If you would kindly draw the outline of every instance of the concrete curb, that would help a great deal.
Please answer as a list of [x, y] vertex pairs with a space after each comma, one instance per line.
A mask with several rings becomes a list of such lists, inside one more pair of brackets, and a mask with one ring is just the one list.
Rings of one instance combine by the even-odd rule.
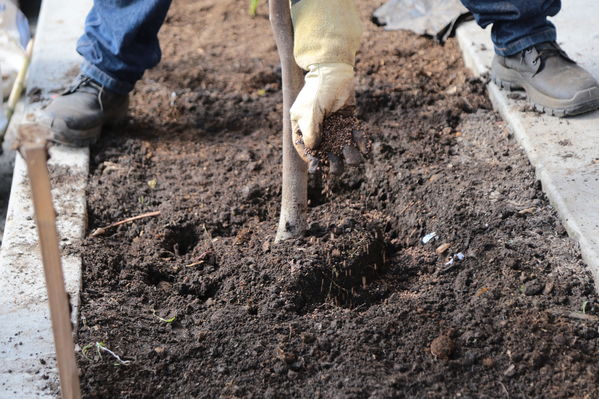
[[[568, 233], [579, 242], [582, 256], [589, 266], [595, 281], [596, 290], [599, 291], [599, 111], [580, 116], [563, 119], [522, 111], [525, 101], [508, 99], [507, 92], [500, 90], [495, 84], [489, 83], [488, 90], [493, 105], [508, 123], [527, 154], [549, 200], [556, 209]], [[571, 56], [599, 79], [599, 35], [593, 24], [599, 17], [599, 10], [588, 0], [575, 0], [565, 5], [563, 10], [555, 19], [560, 43]], [[493, 47], [488, 30], [483, 32], [473, 21], [460, 27], [457, 32], [457, 37], [463, 52], [466, 65], [477, 75], [489, 72], [493, 53]]]
[[[30, 188], [24, 161], [17, 154], [2, 246], [0, 250], [0, 347], [0, 398], [55, 398], [58, 394], [58, 373], [55, 362], [55, 352], [42, 265], [30, 194]], [[71, 2], [64, 0], [45, 0], [41, 8], [34, 51], [27, 81], [27, 94], [23, 106], [18, 109], [9, 128], [8, 140], [14, 139], [18, 125], [36, 121], [42, 107], [55, 95], [64, 89], [77, 73], [80, 57], [75, 51], [75, 44], [82, 31], [85, 17], [91, 6], [91, 0]], [[80, 241], [85, 234], [87, 217], [86, 213], [85, 192], [88, 174], [89, 154], [88, 149], [72, 149], [59, 146], [51, 148], [49, 166], [53, 186], [53, 198], [58, 217], [57, 223], [62, 246]], [[63, 255], [63, 272], [73, 308], [73, 322], [76, 323], [81, 281], [81, 260], [78, 255]]]

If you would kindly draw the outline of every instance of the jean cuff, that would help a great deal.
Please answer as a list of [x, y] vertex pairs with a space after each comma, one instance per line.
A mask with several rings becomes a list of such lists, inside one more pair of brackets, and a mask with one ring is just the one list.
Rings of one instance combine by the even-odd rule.
[[94, 65], [86, 61], [82, 64], [81, 69], [81, 73], [95, 81], [107, 89], [118, 94], [126, 95], [133, 90], [134, 84], [125, 81], [119, 80], [111, 76]]
[[530, 35], [522, 38], [504, 47], [499, 47], [495, 44], [495, 51], [497, 55], [504, 56], [510, 56], [520, 52], [527, 48], [540, 43], [547, 42], [556, 41], [556, 32], [554, 28], [550, 28]]

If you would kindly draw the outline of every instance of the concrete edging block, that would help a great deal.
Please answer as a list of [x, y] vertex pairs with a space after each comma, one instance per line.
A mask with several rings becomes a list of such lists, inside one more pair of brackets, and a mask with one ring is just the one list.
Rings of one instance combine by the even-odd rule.
[[[493, 83], [489, 83], [488, 92], [494, 107], [508, 123], [518, 141], [526, 152], [546, 195], [557, 211], [561, 220], [571, 237], [578, 241], [583, 259], [589, 266], [595, 281], [596, 289], [599, 293], [599, 111], [579, 116], [562, 119], [523, 110], [524, 101], [511, 99]], [[563, 11], [555, 18], [560, 43], [568, 53], [599, 79], [599, 40], [590, 40], [588, 35], [596, 31], [592, 25], [599, 17], [599, 9], [590, 6], [591, 0], [576, 0], [564, 5]], [[459, 27], [457, 37], [464, 56], [465, 63], [477, 76], [490, 71], [493, 49], [489, 31], [480, 29], [473, 21]]]
[[[0, 398], [56, 398], [59, 392], [58, 373], [55, 361], [55, 351], [47, 301], [47, 295], [26, 167], [22, 158], [17, 153], [15, 164], [7, 217], [0, 256]], [[91, 0], [72, 2], [65, 0], [44, 0], [40, 12], [35, 45], [27, 80], [27, 93], [36, 92], [37, 101], [27, 94], [15, 114], [9, 128], [8, 139], [14, 140], [18, 126], [22, 123], [35, 123], [42, 107], [65, 88], [76, 75], [81, 59], [75, 50], [76, 42], [82, 31], [85, 18], [92, 4]], [[61, 247], [79, 241], [85, 236], [87, 218], [85, 196], [89, 164], [89, 150], [53, 146], [50, 150], [49, 166], [54, 204], [57, 214], [57, 227], [61, 240]], [[62, 263], [65, 280], [73, 307], [72, 320], [76, 326], [81, 280], [81, 256], [63, 253]]]

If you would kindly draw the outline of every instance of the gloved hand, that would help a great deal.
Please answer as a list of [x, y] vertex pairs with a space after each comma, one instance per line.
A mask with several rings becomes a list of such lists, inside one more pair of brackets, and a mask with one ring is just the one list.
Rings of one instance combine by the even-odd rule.
[[[361, 36], [361, 23], [353, 0], [292, 0], [291, 11], [294, 29], [294, 55], [297, 63], [303, 70], [308, 70], [303, 87], [291, 108], [290, 113], [294, 145], [302, 158], [307, 161], [311, 161], [305, 152], [305, 148], [314, 150], [321, 142], [321, 127], [325, 117], [347, 106], [354, 105], [354, 72], [353, 67]], [[346, 156], [345, 152], [346, 163], [356, 163], [356, 156]], [[329, 157], [332, 173], [333, 169], [336, 162]], [[350, 151], [355, 155], [356, 151]]]
[[291, 124], [294, 144], [299, 154], [304, 160], [308, 161], [305, 148], [313, 150], [321, 143], [321, 126], [325, 116], [333, 113], [347, 106], [354, 105], [354, 71], [352, 66], [344, 63], [323, 63], [309, 66], [304, 85], [297, 97], [290, 110]]

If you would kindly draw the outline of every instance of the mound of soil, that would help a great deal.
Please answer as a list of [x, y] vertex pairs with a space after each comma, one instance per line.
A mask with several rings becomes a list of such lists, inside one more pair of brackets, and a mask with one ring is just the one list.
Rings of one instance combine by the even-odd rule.
[[[159, 210], [161, 214], [116, 227], [82, 242], [84, 277], [78, 337], [82, 383], [87, 398], [381, 398], [404, 397], [597, 397], [598, 305], [590, 274], [585, 271], [575, 244], [569, 239], [535, 179], [534, 172], [504, 124], [490, 108], [483, 82], [466, 72], [455, 40], [443, 47], [406, 32], [384, 32], [368, 22], [357, 64], [357, 118], [374, 132], [372, 157], [363, 167], [346, 172], [341, 178], [313, 177], [310, 188], [310, 229], [304, 238], [279, 244], [273, 243], [280, 199], [281, 127], [280, 71], [264, 3], [255, 19], [234, 0], [182, 0], [174, 3], [161, 33], [164, 55], [162, 64], [146, 74], [133, 93], [130, 125], [107, 132], [93, 149], [88, 199], [89, 232], [128, 217]], [[364, 21], [381, 1], [358, 1]], [[128, 363], [123, 365], [107, 353], [90, 350], [99, 341]]]

